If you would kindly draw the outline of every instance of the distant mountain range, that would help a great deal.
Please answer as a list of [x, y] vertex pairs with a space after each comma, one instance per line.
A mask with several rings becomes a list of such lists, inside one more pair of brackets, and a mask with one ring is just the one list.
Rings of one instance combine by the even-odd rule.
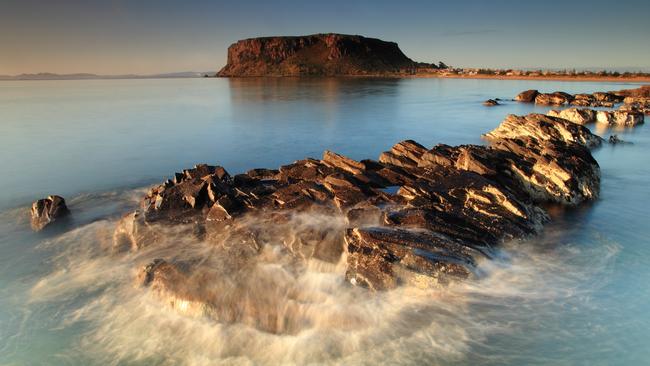
[[203, 77], [206, 75], [214, 76], [214, 72], [210, 73], [204, 72], [195, 72], [190, 71], [186, 72], [166, 73], [159, 74], [139, 75], [135, 74], [115, 75], [103, 75], [88, 73], [60, 74], [50, 73], [41, 73], [12, 75], [0, 75], [0, 80], [73, 80], [96, 79], [142, 79], [165, 78], [194, 78]]

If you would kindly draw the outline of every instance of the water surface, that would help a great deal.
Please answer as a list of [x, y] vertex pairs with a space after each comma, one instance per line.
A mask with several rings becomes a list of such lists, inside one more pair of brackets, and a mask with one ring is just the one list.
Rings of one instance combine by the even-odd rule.
[[[325, 148], [357, 158], [375, 158], [394, 143], [410, 137], [424, 145], [482, 143], [480, 135], [495, 127], [509, 113], [544, 112], [549, 109], [511, 102], [490, 109], [480, 104], [487, 98], [511, 98], [523, 89], [535, 88], [544, 91], [590, 92], [636, 86], [611, 83], [430, 79], [166, 79], [160, 80], [25, 81], [0, 83], [0, 172], [0, 351], [0, 365], [86, 364], [302, 364], [309, 362], [343, 364], [548, 364], [621, 365], [649, 363], [650, 306], [650, 230], [646, 216], [650, 182], [650, 133], [647, 126], [614, 132], [632, 145], [605, 146], [593, 152], [602, 169], [602, 197], [592, 204], [558, 214], [541, 237], [508, 245], [498, 260], [482, 264], [487, 277], [436, 291], [404, 288], [375, 296], [343, 284], [340, 268], [315, 265], [294, 281], [314, 313], [310, 325], [295, 334], [268, 334], [246, 326], [221, 324], [179, 314], [166, 308], [132, 284], [133, 274], [146, 255], [116, 258], [107, 253], [116, 219], [135, 207], [145, 188], [199, 162], [222, 165], [233, 174], [255, 167], [273, 167], [309, 156], [320, 157]], [[66, 224], [43, 233], [32, 233], [28, 226], [28, 207], [33, 200], [51, 193], [66, 196], [73, 214]], [[342, 319], [355, 319], [352, 328]], [[612, 131], [594, 131], [607, 137]]]

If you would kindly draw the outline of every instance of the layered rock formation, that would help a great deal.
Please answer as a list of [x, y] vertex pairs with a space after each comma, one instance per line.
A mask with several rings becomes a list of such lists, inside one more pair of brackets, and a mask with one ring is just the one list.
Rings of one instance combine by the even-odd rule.
[[[231, 45], [228, 49], [227, 64], [218, 72], [216, 76], [229, 77], [256, 76], [301, 76], [305, 75], [322, 76], [345, 75], [380, 75], [409, 74], [414, 73], [416, 68], [422, 66], [404, 55], [396, 43], [355, 35], [331, 34], [316, 34], [307, 36], [285, 37], [264, 37], [241, 40]], [[426, 64], [429, 68], [437, 66]]]
[[63, 197], [55, 195], [51, 195], [46, 198], [38, 200], [32, 204], [31, 211], [31, 225], [33, 230], [40, 231], [50, 224], [63, 217], [70, 214]]
[[[548, 219], [542, 204], [551, 203], [573, 206], [598, 197], [600, 169], [588, 150], [601, 144], [601, 139], [584, 127], [560, 118], [532, 114], [525, 116], [509, 115], [500, 126], [486, 135], [490, 145], [435, 146], [430, 149], [410, 140], [400, 142], [374, 160], [355, 160], [327, 150], [320, 159], [307, 158], [275, 169], [253, 169], [244, 174], [230, 175], [221, 167], [203, 164], [176, 174], [173, 179], [151, 189], [143, 200], [141, 209], [124, 217], [115, 231], [115, 251], [142, 251], [160, 244], [165, 237], [165, 230], [173, 230], [177, 238], [192, 237], [196, 240], [189, 245], [178, 240], [166, 256], [148, 264], [140, 271], [138, 282], [176, 309], [226, 322], [245, 322], [266, 331], [290, 333], [299, 327], [300, 301], [277, 304], [277, 299], [293, 292], [286, 281], [277, 281], [266, 272], [275, 267], [258, 265], [266, 260], [281, 261], [287, 265], [280, 276], [294, 276], [310, 261], [346, 265], [345, 278], [349, 283], [377, 290], [387, 290], [403, 284], [434, 286], [476, 275], [476, 263], [492, 256], [494, 248], [504, 241], [537, 234]], [[291, 311], [298, 317], [278, 320], [277, 308], [297, 307]], [[251, 297], [251, 292], [261, 288], [267, 296]], [[182, 260], [174, 254], [183, 252]]]

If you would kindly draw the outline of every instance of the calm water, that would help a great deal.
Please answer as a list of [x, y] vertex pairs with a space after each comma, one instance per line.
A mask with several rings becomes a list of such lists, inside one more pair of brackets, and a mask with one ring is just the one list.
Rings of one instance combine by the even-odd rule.
[[[545, 91], [589, 92], [634, 87], [620, 84], [525, 81], [411, 79], [401, 80], [330, 79], [292, 80], [167, 79], [163, 80], [47, 81], [0, 82], [0, 298], [0, 365], [85, 364], [303, 364], [307, 362], [347, 364], [508, 364], [625, 365], [650, 363], [650, 231], [647, 212], [650, 194], [650, 129], [646, 126], [615, 132], [633, 145], [605, 146], [593, 153], [603, 169], [601, 200], [576, 210], [558, 213], [542, 237], [507, 245], [500, 260], [482, 264], [488, 277], [436, 291], [406, 288], [375, 295], [343, 286], [337, 269], [310, 269], [300, 280], [306, 290], [319, 292], [310, 306], [319, 312], [313, 325], [294, 335], [271, 335], [238, 325], [226, 325], [176, 314], [145, 295], [131, 284], [135, 267], [143, 258], [114, 257], [106, 253], [117, 217], [135, 207], [145, 188], [177, 171], [200, 162], [222, 165], [233, 174], [255, 167], [274, 167], [306, 156], [319, 157], [326, 148], [357, 158], [375, 157], [396, 142], [410, 137], [425, 145], [481, 143], [480, 135], [495, 127], [507, 113], [523, 114], [547, 109], [509, 102], [500, 107], [486, 108], [480, 103], [487, 98], [511, 98], [523, 89], [535, 88]], [[50, 193], [66, 196], [73, 214], [68, 223], [45, 233], [32, 233], [28, 226], [29, 203]], [[335, 315], [353, 316], [359, 324], [349, 329]], [[606, 137], [613, 131], [594, 131]]]

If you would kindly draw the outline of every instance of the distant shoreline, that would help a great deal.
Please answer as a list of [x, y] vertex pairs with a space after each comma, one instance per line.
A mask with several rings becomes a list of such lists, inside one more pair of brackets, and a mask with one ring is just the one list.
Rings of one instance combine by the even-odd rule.
[[54, 77], [29, 77], [25, 78], [0, 76], [0, 82], [5, 81], [65, 81], [76, 80], [116, 80], [149, 79], [205, 78], [246, 79], [266, 78], [275, 79], [286, 78], [290, 79], [337, 78], [366, 78], [370, 79], [395, 78], [416, 79], [420, 78], [424, 79], [428, 78], [451, 79], [482, 79], [505, 80], [529, 80], [552, 81], [585, 82], [621, 82], [630, 83], [634, 82], [641, 83], [650, 82], [650, 76], [633, 76], [629, 77], [621, 76], [580, 76], [558, 75], [539, 75], [535, 76], [527, 75], [493, 75], [479, 74], [473, 75], [461, 74], [419, 73], [412, 74], [402, 73], [398, 73], [392, 74], [389, 73], [385, 74], [372, 74], [319, 76], [317, 75], [289, 76], [277, 75], [255, 76], [242, 76], [220, 77], [200, 75], [153, 75], [131, 76], [103, 76], [99, 75], [95, 76], [78, 77], [61, 75]]
[[630, 77], [614, 76], [586, 76], [542, 75], [538, 76], [522, 75], [484, 75], [480, 74], [474, 75], [459, 75], [453, 74], [443, 75], [436, 73], [431, 73], [429, 74], [419, 74], [411, 75], [412, 78], [438, 78], [461, 79], [485, 79], [508, 80], [537, 80], [560, 81], [594, 82], [650, 82], [650, 76], [634, 76]]

